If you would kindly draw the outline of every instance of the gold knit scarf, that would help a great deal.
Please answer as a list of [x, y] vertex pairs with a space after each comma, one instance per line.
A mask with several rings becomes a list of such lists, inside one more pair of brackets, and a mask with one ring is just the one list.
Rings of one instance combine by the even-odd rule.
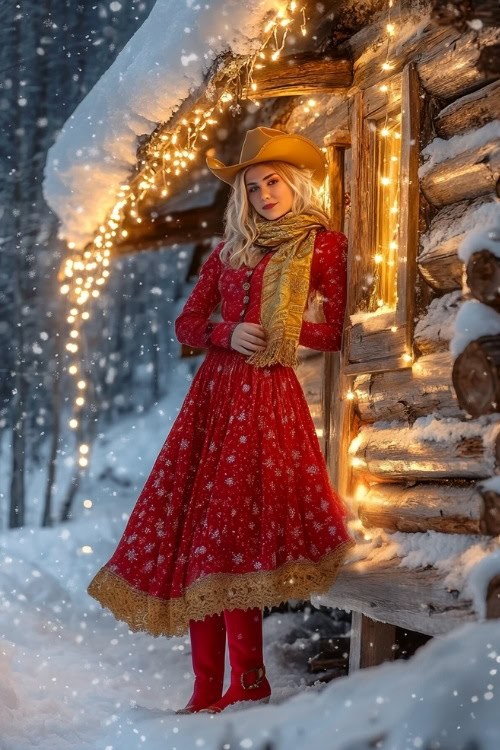
[[258, 234], [255, 240], [256, 244], [270, 247], [279, 246], [268, 261], [263, 275], [261, 305], [260, 311], [262, 324], [267, 334], [266, 348], [249, 356], [245, 361], [259, 367], [264, 367], [278, 362], [286, 366], [296, 367], [301, 363], [297, 355], [302, 319], [308, 296], [311, 265], [316, 235], [319, 228], [323, 226], [314, 215], [306, 213], [295, 215], [288, 213], [274, 221], [259, 218], [257, 222]]

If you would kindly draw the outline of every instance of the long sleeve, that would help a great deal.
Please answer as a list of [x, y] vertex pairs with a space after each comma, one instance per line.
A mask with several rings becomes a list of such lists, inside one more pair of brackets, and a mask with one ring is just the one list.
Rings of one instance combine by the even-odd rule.
[[315, 250], [318, 259], [315, 263], [315, 286], [323, 297], [323, 310], [326, 321], [322, 324], [303, 320], [299, 340], [299, 344], [315, 350], [324, 351], [337, 351], [341, 349], [343, 327], [347, 293], [347, 238], [340, 232], [327, 231], [319, 240], [318, 246]]
[[199, 277], [179, 316], [175, 319], [175, 333], [179, 342], [196, 348], [207, 348], [211, 345], [231, 349], [230, 343], [233, 329], [238, 324], [230, 321], [215, 322], [208, 320], [221, 299], [218, 283], [221, 271], [221, 263], [219, 254], [224, 243], [219, 243], [209, 256], [201, 268]]

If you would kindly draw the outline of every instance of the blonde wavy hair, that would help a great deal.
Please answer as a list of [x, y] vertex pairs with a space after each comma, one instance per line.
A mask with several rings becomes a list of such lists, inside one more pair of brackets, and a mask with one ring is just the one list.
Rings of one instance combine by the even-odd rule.
[[[259, 215], [249, 201], [245, 181], [245, 175], [250, 166], [237, 173], [224, 214], [224, 227], [223, 239], [225, 243], [220, 255], [222, 262], [230, 266], [234, 269], [239, 269], [243, 264], [252, 266], [256, 255], [261, 253], [252, 247], [257, 234], [257, 226], [256, 221]], [[273, 160], [266, 162], [285, 182], [291, 189], [293, 193], [293, 201], [290, 211], [292, 215], [307, 213], [314, 215], [326, 228], [330, 230], [330, 219], [323, 209], [319, 192], [312, 181], [312, 170], [300, 168], [286, 162]]]

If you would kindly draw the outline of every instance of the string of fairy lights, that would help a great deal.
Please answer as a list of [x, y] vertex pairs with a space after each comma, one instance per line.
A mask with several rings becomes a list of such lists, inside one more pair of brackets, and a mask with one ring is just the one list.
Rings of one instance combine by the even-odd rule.
[[[386, 112], [383, 124], [374, 130], [379, 138], [378, 152], [387, 158], [381, 158], [381, 169], [377, 176], [379, 193], [378, 197], [379, 205], [382, 209], [375, 218], [377, 224], [373, 259], [375, 268], [374, 281], [369, 305], [371, 310], [394, 309], [397, 301], [397, 263], [399, 220], [399, 201], [400, 187], [399, 166], [401, 146], [401, 133], [398, 127], [397, 119], [389, 120], [390, 106], [391, 82], [388, 78], [379, 84], [379, 89], [386, 97]], [[393, 0], [389, 0], [387, 22], [385, 27], [387, 44], [385, 59], [381, 66], [382, 71], [389, 74], [395, 66], [390, 56], [391, 44], [396, 33], [396, 26], [392, 18]], [[406, 363], [412, 363], [413, 355], [407, 351], [401, 356]], [[355, 393], [350, 387], [345, 395], [348, 400], [355, 399]], [[361, 466], [362, 460], [354, 456], [351, 460], [352, 466]], [[397, 325], [392, 325], [391, 332], [397, 332]]]
[[[76, 250], [73, 241], [67, 244], [71, 253], [64, 261], [59, 272], [60, 291], [68, 300], [69, 313], [66, 320], [70, 325], [66, 351], [70, 361], [66, 371], [75, 378], [76, 390], [72, 415], [68, 423], [71, 429], [79, 428], [82, 411], [85, 405], [87, 384], [83, 373], [80, 340], [83, 322], [90, 319], [89, 304], [97, 297], [110, 274], [110, 265], [113, 248], [129, 234], [122, 226], [126, 215], [139, 225], [142, 221], [138, 208], [147, 193], [156, 192], [158, 196], [166, 197], [173, 182], [189, 170], [210, 139], [210, 128], [217, 124], [217, 112], [223, 114], [226, 108], [235, 116], [241, 111], [240, 100], [249, 99], [258, 107], [260, 103], [251, 96], [259, 87], [253, 79], [253, 71], [262, 69], [278, 60], [290, 31], [299, 27], [301, 36], [307, 36], [305, 9], [293, 1], [286, 3], [266, 25], [263, 34], [263, 42], [257, 51], [229, 62], [225, 68], [223, 90], [216, 98], [216, 103], [203, 110], [198, 107], [180, 121], [171, 132], [156, 131], [147, 144], [139, 175], [132, 177], [129, 184], [121, 184], [118, 199], [94, 238], [83, 251]], [[83, 443], [79, 445], [78, 463], [82, 468], [88, 465], [89, 444]], [[317, 104], [311, 98], [304, 107], [308, 111]], [[245, 85], [243, 89], [241, 77], [245, 77]]]

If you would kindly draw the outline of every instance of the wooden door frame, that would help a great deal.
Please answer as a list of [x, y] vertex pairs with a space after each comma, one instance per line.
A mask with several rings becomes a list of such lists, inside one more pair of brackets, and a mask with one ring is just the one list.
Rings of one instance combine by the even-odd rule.
[[[355, 94], [352, 111], [351, 131], [353, 168], [352, 211], [352, 230], [348, 266], [348, 319], [345, 331], [343, 348], [345, 353], [342, 369], [346, 375], [377, 372], [411, 367], [412, 358], [413, 318], [418, 237], [419, 195], [418, 171], [421, 98], [419, 79], [414, 63], [405, 66], [402, 72], [388, 81], [390, 95], [380, 92], [380, 84]], [[397, 300], [395, 310], [387, 313], [367, 313], [362, 322], [352, 323], [351, 318], [366, 300], [368, 289], [364, 278], [374, 270], [371, 247], [375, 209], [371, 185], [373, 177], [373, 138], [370, 128], [370, 120], [379, 118], [387, 111], [393, 110], [399, 103], [401, 108], [400, 198], [397, 271]]]

